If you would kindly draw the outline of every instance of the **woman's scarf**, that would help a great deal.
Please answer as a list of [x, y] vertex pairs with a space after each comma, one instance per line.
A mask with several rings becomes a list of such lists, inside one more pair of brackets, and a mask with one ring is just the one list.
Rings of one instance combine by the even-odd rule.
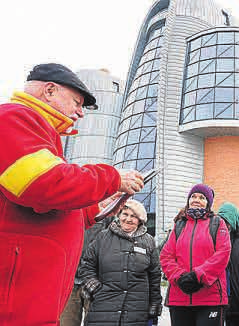
[[195, 208], [189, 208], [187, 211], [188, 216], [189, 216], [194, 219], [197, 219], [204, 218], [204, 216], [209, 212], [206, 209], [202, 208], [198, 209], [200, 208], [193, 209]]

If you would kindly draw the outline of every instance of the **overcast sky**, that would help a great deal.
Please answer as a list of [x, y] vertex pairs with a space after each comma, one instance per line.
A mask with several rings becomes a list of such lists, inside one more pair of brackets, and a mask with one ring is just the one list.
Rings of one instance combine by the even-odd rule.
[[[20, 0], [7, 0], [1, 5], [0, 18], [1, 43], [0, 68], [0, 102], [4, 101], [11, 94], [14, 89], [21, 89], [27, 73], [33, 65], [44, 62], [57, 62], [67, 65], [74, 70], [85, 68], [107, 68], [115, 76], [125, 80], [134, 46], [143, 20], [154, 0], [61, 0]], [[238, 11], [238, 0], [215, 0], [223, 7], [231, 10], [235, 16]]]

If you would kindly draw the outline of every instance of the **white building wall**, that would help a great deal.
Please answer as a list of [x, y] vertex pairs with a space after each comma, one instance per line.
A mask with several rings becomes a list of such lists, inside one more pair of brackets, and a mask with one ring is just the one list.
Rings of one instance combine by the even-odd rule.
[[220, 25], [224, 22], [220, 10], [216, 10], [212, 0], [204, 0], [197, 1], [191, 0], [171, 0], [166, 20], [165, 43], [163, 48], [160, 68], [159, 95], [158, 101], [159, 105], [158, 116], [158, 148], [157, 152], [158, 166], [163, 168], [163, 172], [158, 176], [157, 185], [157, 209], [156, 234], [160, 236], [166, 230], [173, 227], [173, 219], [180, 209], [185, 206], [188, 191], [193, 184], [202, 182], [201, 177], [203, 173], [204, 143], [202, 138], [188, 134], [180, 134], [178, 131], [181, 100], [182, 87], [186, 49], [186, 38], [200, 31], [211, 27], [215, 24]]
[[[68, 161], [82, 165], [89, 163], [93, 164], [102, 163], [111, 164], [113, 155], [114, 146], [120, 119], [123, 90], [123, 82], [113, 76], [106, 70], [80, 70], [77, 74], [81, 80], [85, 83], [95, 96], [97, 101], [98, 110], [92, 111], [85, 109], [85, 117], [78, 122], [76, 127], [79, 131], [78, 135], [74, 136], [73, 141], [69, 144], [70, 150], [68, 150]], [[112, 82], [119, 84], [119, 92], [117, 92], [116, 87]]]

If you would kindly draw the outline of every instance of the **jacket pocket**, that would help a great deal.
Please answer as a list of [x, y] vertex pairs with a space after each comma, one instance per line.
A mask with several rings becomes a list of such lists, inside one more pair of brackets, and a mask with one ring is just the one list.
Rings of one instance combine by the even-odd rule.
[[2, 254], [0, 256], [5, 258], [2, 260], [0, 268], [0, 281], [1, 279], [0, 286], [0, 312], [13, 312], [13, 301], [15, 294], [15, 286], [18, 273], [20, 266], [21, 257], [20, 256], [20, 248], [16, 245], [11, 245], [7, 247], [7, 240], [0, 243], [0, 253], [8, 252], [8, 255]]

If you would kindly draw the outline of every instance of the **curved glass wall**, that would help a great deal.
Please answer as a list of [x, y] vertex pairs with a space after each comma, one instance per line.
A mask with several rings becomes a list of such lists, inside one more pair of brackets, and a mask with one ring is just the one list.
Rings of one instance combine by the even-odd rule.
[[[116, 146], [116, 150], [114, 154], [114, 164], [117, 168], [136, 169], [143, 172], [152, 169], [155, 164], [156, 130], [157, 118], [157, 106], [158, 86], [159, 72], [160, 54], [164, 29], [164, 24], [158, 25], [150, 29], [144, 48], [143, 54], [139, 62], [135, 76], [128, 93], [121, 119]], [[135, 199], [141, 201], [145, 206], [148, 213], [155, 213], [155, 180], [146, 185], [142, 192], [135, 195]]]
[[180, 124], [185, 124], [194, 121], [213, 119], [239, 119], [239, 106], [238, 102], [239, 98], [239, 30], [233, 30], [225, 28], [225, 32], [221, 29], [198, 37], [188, 42], [187, 49], [186, 67], [183, 85], [183, 93], [180, 120]]

